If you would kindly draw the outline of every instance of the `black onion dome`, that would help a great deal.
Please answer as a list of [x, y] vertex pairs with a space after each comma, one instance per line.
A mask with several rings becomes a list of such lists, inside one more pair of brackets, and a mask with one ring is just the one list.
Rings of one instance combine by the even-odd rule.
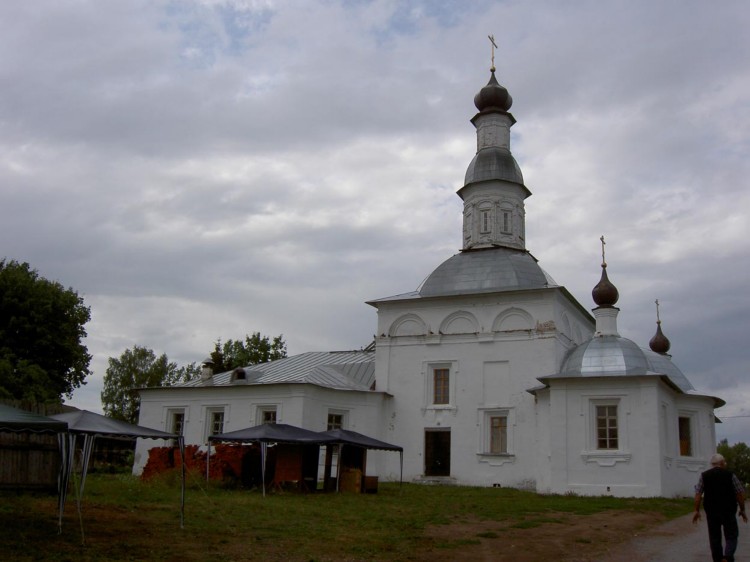
[[656, 333], [653, 337], [649, 342], [650, 349], [656, 353], [663, 354], [667, 354], [671, 346], [671, 343], [667, 337], [663, 333], [661, 329], [661, 322], [657, 322], [657, 329]]
[[512, 98], [506, 89], [498, 83], [493, 69], [489, 83], [484, 87], [475, 95], [474, 100], [475, 105], [480, 112], [492, 108], [496, 108], [505, 111], [509, 110], [512, 104]]
[[610, 307], [615, 305], [619, 298], [619, 293], [617, 289], [609, 280], [606, 271], [606, 265], [602, 265], [602, 275], [599, 282], [592, 291], [592, 296], [595, 303], [599, 306], [606, 307]]

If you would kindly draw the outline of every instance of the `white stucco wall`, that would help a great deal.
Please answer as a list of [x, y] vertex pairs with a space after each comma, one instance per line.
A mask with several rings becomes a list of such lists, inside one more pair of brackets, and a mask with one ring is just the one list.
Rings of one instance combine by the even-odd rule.
[[[340, 391], [306, 384], [272, 384], [268, 385], [239, 385], [180, 388], [176, 387], [148, 389], [141, 392], [140, 425], [170, 432], [170, 412], [174, 410], [185, 410], [184, 434], [186, 444], [197, 444], [202, 445], [206, 444], [208, 414], [211, 408], [222, 408], [224, 412], [224, 432], [232, 431], [254, 426], [260, 423], [259, 410], [265, 407], [276, 407], [277, 423], [284, 423], [316, 431], [325, 431], [327, 427], [327, 415], [331, 409], [345, 415], [345, 428], [361, 432], [377, 439], [384, 439], [379, 431], [385, 402], [390, 399], [381, 392]], [[139, 440], [136, 449], [133, 473], [140, 474], [148, 458], [148, 450], [152, 447], [166, 445], [162, 440]], [[368, 456], [368, 474], [379, 475], [379, 455]]]
[[[376, 373], [377, 388], [393, 394], [388, 417], [388, 441], [404, 446], [404, 475], [407, 480], [423, 478], [425, 471], [425, 429], [451, 429], [450, 478], [464, 484], [534, 487], [540, 475], [540, 464], [546, 461], [540, 450], [535, 397], [527, 390], [538, 385], [537, 377], [555, 373], [566, 351], [576, 343], [570, 336], [588, 337], [592, 329], [591, 320], [556, 289], [379, 303]], [[489, 411], [508, 412], [509, 451], [507, 455], [486, 455], [487, 415]], [[451, 368], [450, 405], [432, 406], [430, 391], [431, 366], [445, 365]], [[559, 330], [564, 318], [568, 334]]]
[[[713, 404], [710, 398], [685, 395], [673, 389], [659, 376], [621, 377], [581, 378], [550, 381], [550, 390], [539, 393], [542, 409], [549, 409], [550, 457], [550, 473], [540, 480], [540, 491], [589, 495], [612, 495], [626, 497], [691, 496], [700, 471], [704, 469], [715, 446], [711, 420]], [[594, 414], [595, 404], [618, 403], [619, 448], [612, 451], [597, 451]], [[691, 415], [695, 421], [693, 429], [693, 450], [690, 456], [680, 456], [677, 429], [677, 415]]]

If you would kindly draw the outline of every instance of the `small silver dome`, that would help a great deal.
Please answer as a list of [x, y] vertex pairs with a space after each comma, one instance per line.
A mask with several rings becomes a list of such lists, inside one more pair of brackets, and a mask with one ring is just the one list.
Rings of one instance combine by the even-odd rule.
[[667, 356], [658, 354], [641, 348], [631, 340], [617, 336], [601, 336], [594, 337], [571, 350], [562, 364], [559, 376], [568, 377], [598, 377], [605, 376], [620, 377], [653, 374], [664, 374], [679, 388], [685, 392], [693, 390], [692, 386], [684, 375], [671, 361]]
[[454, 255], [435, 269], [424, 282], [419, 290], [419, 296], [424, 297], [543, 288], [557, 285], [540, 267], [535, 258], [525, 251], [506, 248], [489, 248], [484, 250], [467, 251]]
[[464, 185], [468, 185], [472, 183], [491, 180], [503, 180], [523, 185], [524, 180], [520, 168], [512, 155], [507, 149], [503, 149], [499, 147], [486, 147], [477, 152], [467, 169]]
[[693, 386], [687, 378], [675, 364], [671, 361], [670, 356], [643, 349], [643, 351], [646, 357], [649, 362], [650, 370], [654, 372], [667, 375], [670, 380], [684, 392], [695, 390]]

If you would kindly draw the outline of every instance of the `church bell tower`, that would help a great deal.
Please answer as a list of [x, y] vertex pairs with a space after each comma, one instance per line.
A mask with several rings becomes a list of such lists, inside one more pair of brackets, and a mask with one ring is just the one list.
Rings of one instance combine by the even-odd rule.
[[457, 192], [464, 202], [463, 219], [463, 250], [504, 247], [525, 251], [525, 215], [524, 200], [532, 194], [524, 185], [522, 173], [510, 150], [510, 127], [517, 121], [509, 111], [513, 101], [506, 88], [500, 85], [495, 77], [494, 40], [490, 81], [475, 95], [474, 102], [478, 112], [471, 120], [477, 131], [477, 152], [466, 172], [464, 186]]

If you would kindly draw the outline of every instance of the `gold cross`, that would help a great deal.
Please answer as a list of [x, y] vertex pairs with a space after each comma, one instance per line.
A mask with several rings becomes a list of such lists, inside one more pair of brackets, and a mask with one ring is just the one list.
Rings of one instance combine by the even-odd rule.
[[657, 298], [655, 301], [656, 306], [657, 320], [657, 324], [660, 324], [659, 305], [659, 301]]
[[494, 57], [495, 49], [498, 48], [495, 42], [494, 35], [495, 34], [491, 35], [487, 35], [491, 43], [491, 71], [494, 72], [496, 70], [494, 62]]
[[606, 267], [607, 265], [605, 259], [605, 245], [606, 243], [603, 234], [600, 238], [602, 247], [602, 267]]

